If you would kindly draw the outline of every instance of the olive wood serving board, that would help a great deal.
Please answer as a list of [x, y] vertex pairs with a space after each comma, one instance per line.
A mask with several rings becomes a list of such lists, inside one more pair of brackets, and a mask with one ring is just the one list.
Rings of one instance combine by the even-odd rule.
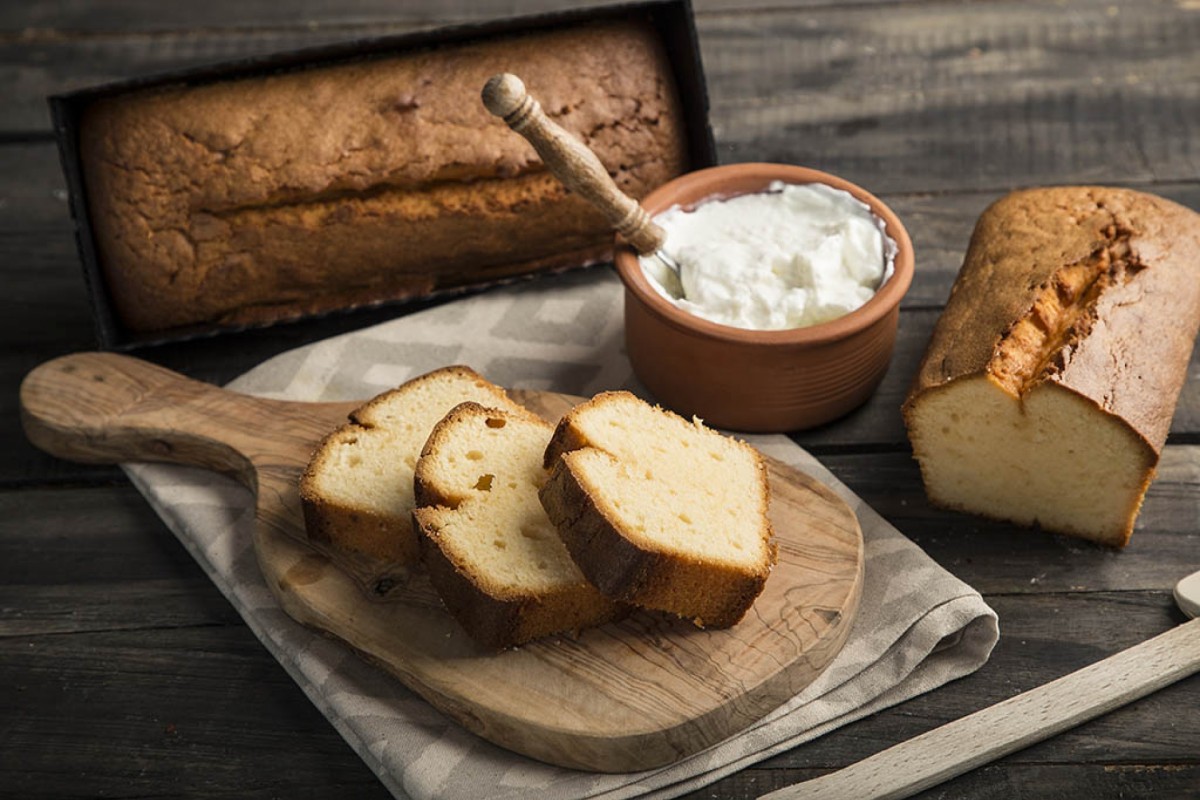
[[[553, 637], [497, 654], [479, 649], [448, 615], [422, 573], [381, 601], [370, 598], [360, 584], [305, 540], [297, 481], [318, 440], [342, 423], [357, 403], [308, 403], [268, 400], [229, 392], [130, 357], [107, 353], [82, 353], [50, 361], [28, 374], [21, 388], [21, 418], [31, 442], [56, 456], [86, 462], [154, 461], [198, 465], [232, 475], [251, 489], [257, 498], [256, 551], [264, 576], [286, 611], [298, 621], [340, 639], [468, 729], [501, 746], [553, 764], [596, 771], [633, 771], [669, 764], [737, 733], [806, 687], [836, 655], [849, 633], [862, 589], [862, 535], [853, 512], [823, 484], [783, 464], [770, 459], [771, 517], [779, 547], [779, 561], [758, 600], [742, 622], [727, 630], [698, 630], [685, 621], [645, 612], [572, 636]], [[553, 421], [579, 399], [542, 392], [512, 392], [515, 398]]]

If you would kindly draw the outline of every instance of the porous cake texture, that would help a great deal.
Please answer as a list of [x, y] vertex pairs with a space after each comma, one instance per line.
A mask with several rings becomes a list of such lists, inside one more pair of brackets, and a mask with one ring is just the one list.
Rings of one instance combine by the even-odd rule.
[[1129, 190], [1098, 187], [1058, 187], [1015, 192], [989, 207], [978, 221], [962, 268], [902, 411], [930, 501], [935, 504], [1118, 546], [1127, 544], [1165, 442], [1200, 323], [1200, 215], [1165, 199]]
[[562, 418], [544, 456], [551, 477], [539, 494], [543, 505], [581, 571], [604, 593], [625, 602], [678, 615], [702, 627], [730, 627], [740, 620], [762, 590], [777, 556], [768, 517], [768, 484], [763, 460], [753, 448], [641, 400], [626, 392], [607, 392], [575, 408]]
[[415, 475], [416, 509], [413, 515], [423, 539], [424, 562], [433, 583], [452, 615], [479, 644], [498, 650], [559, 632], [572, 632], [608, 621], [624, 612], [624, 608], [603, 595], [587, 581], [570, 556], [538, 500], [538, 492], [547, 479], [541, 461], [554, 427], [529, 412], [488, 408], [476, 403], [463, 403], [436, 425], [417, 463]]
[[517, 411], [523, 410], [504, 391], [465, 366], [451, 366], [423, 375], [371, 400], [350, 415], [350, 422], [327, 436], [318, 447], [301, 478], [300, 491], [307, 536], [336, 557], [343, 558], [378, 576], [371, 589], [385, 595], [396, 583], [405, 581], [411, 567], [419, 562], [419, 551], [412, 521], [414, 505], [414, 473], [418, 457], [435, 425], [453, 408], [468, 400]]

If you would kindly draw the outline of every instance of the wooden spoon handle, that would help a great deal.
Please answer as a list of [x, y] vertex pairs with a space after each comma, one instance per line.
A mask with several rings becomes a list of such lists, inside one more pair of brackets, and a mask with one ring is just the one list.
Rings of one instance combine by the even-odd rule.
[[586, 146], [546, 116], [538, 102], [528, 95], [522, 81], [514, 75], [505, 73], [491, 77], [482, 91], [483, 102], [491, 113], [504, 119], [510, 128], [528, 140], [551, 172], [566, 186], [590, 202], [604, 214], [613, 228], [643, 255], [660, 249], [665, 238], [664, 230], [653, 222], [639, 203], [620, 190], [596, 155]]
[[34, 369], [24, 380], [20, 389], [21, 419], [27, 436], [35, 446], [64, 459], [94, 463], [153, 461], [195, 465], [230, 474], [257, 490], [257, 467], [281, 462], [278, 457], [295, 437], [320, 438], [313, 418], [298, 404], [270, 400], [229, 392], [132, 357], [109, 353], [82, 353], [57, 358]]
[[1200, 671], [1200, 619], [1194, 619], [1169, 631], [1066, 676], [918, 736], [836, 772], [764, 795], [761, 800], [833, 800], [837, 798], [872, 798], [876, 800], [904, 798], [1080, 724]]

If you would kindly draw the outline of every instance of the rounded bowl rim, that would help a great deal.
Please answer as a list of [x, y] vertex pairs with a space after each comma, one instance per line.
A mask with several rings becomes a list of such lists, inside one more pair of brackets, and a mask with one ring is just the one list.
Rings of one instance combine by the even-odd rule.
[[[652, 217], [672, 207], [722, 196], [734, 196], [763, 190], [776, 179], [793, 184], [821, 183], [846, 191], [869, 206], [884, 223], [887, 233], [897, 246], [893, 274], [865, 305], [834, 320], [805, 327], [777, 330], [758, 330], [733, 327], [701, 318], [674, 305], [655, 289], [641, 267], [636, 253], [630, 245], [618, 239], [613, 261], [624, 286], [661, 321], [701, 336], [726, 342], [771, 346], [819, 345], [847, 338], [873, 326], [893, 311], [911, 286], [914, 269], [914, 253], [910, 237], [899, 217], [879, 198], [856, 184], [827, 172], [797, 165], [763, 162], [750, 162], [716, 166], [684, 174], [653, 190], [640, 202]], [[721, 187], [733, 182], [759, 184], [761, 188], [723, 193]]]

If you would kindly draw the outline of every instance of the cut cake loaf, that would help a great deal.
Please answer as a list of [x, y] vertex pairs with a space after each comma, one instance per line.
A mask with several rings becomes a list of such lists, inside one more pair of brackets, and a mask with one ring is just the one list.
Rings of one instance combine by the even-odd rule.
[[554, 427], [529, 412], [489, 409], [475, 403], [463, 403], [436, 425], [415, 468], [415, 491], [418, 506], [413, 515], [422, 537], [423, 559], [433, 583], [452, 615], [479, 644], [499, 650], [555, 633], [574, 631], [606, 622], [625, 611], [584, 579], [539, 503], [538, 491], [547, 478], [541, 461]]
[[626, 392], [603, 393], [565, 414], [546, 451], [545, 463], [552, 473], [539, 497], [574, 559], [591, 582], [608, 595], [639, 606], [674, 613], [702, 627], [729, 627], [741, 619], [763, 588], [776, 558], [768, 517], [768, 484], [763, 460], [752, 447], [646, 403]]
[[1120, 546], [1127, 544], [1145, 492], [1152, 479], [1186, 373], [1200, 318], [1200, 215], [1170, 201], [1129, 190], [1094, 187], [1057, 187], [1016, 192], [996, 202], [979, 218], [962, 268], [902, 410], [929, 499], [935, 504]]
[[307, 536], [369, 585], [368, 589], [378, 595], [386, 595], [395, 584], [405, 582], [410, 567], [419, 561], [419, 552], [411, 516], [414, 506], [413, 480], [416, 461], [433, 427], [453, 408], [466, 400], [521, 411], [505, 392], [465, 366], [451, 366], [423, 375], [377, 397], [351, 413], [349, 422], [321, 441], [300, 481], [300, 492]]

